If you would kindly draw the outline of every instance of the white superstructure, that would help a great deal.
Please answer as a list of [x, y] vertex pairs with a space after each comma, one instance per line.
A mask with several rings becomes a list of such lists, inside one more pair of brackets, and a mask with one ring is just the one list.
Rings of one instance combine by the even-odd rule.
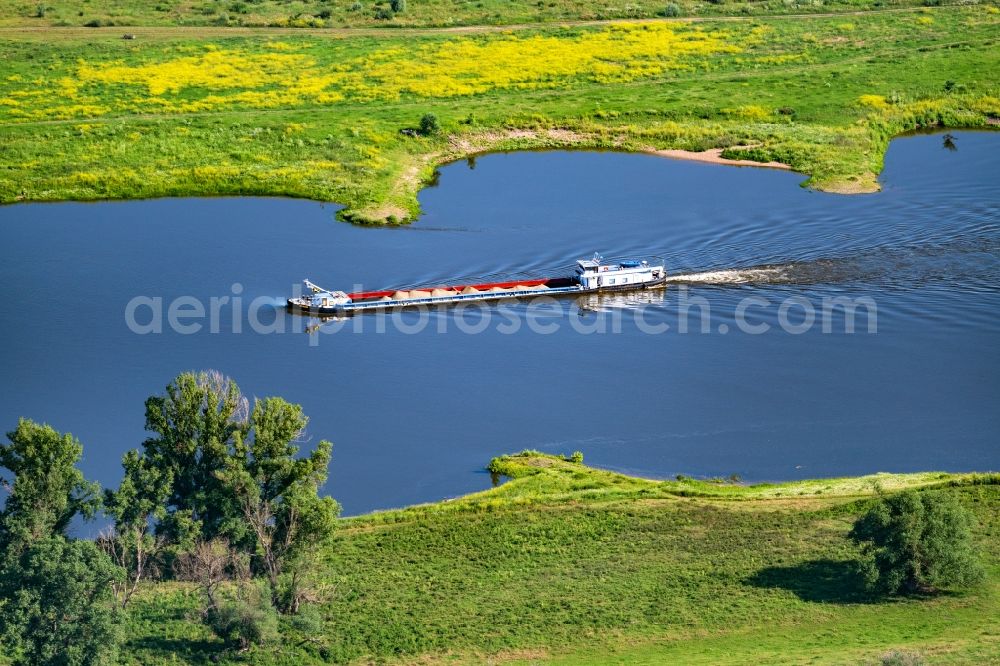
[[624, 261], [617, 263], [603, 264], [596, 255], [594, 259], [578, 260], [576, 272], [578, 281], [583, 288], [589, 290], [614, 289], [630, 285], [636, 285], [653, 282], [661, 279], [664, 274], [664, 265], [652, 266], [646, 261]]

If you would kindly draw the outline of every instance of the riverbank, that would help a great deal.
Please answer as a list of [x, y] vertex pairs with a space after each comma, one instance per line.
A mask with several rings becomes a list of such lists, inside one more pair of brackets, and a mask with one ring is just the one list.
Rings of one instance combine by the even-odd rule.
[[[343, 203], [342, 218], [368, 224], [409, 222], [419, 215], [418, 193], [441, 164], [487, 151], [550, 148], [590, 148], [638, 152], [681, 151], [716, 154], [722, 160], [783, 165], [809, 176], [806, 186], [837, 192], [875, 191], [888, 139], [901, 132], [926, 127], [986, 127], [1000, 117], [1000, 56], [994, 42], [999, 15], [991, 7], [973, 6], [829, 17], [599, 25], [561, 28], [520, 27], [507, 32], [350, 35], [167, 36], [148, 42], [102, 33], [89, 40], [38, 41], [36, 35], [0, 40], [0, 135], [4, 143], [0, 202], [113, 199], [214, 195], [287, 195]], [[412, 132], [426, 113], [435, 115], [441, 130], [422, 134]]]
[[[862, 663], [894, 650], [920, 654], [936, 663], [982, 663], [999, 649], [993, 620], [1000, 609], [1000, 479], [997, 475], [932, 473], [874, 476], [746, 486], [728, 481], [648, 480], [592, 468], [572, 459], [528, 452], [493, 460], [491, 471], [512, 477], [494, 489], [443, 502], [344, 519], [325, 560], [321, 626], [304, 633], [290, 623], [282, 627], [282, 641], [238, 656], [248, 663], [608, 663], [748, 663]], [[877, 489], [889, 492], [905, 488], [939, 489], [956, 495], [976, 516], [975, 538], [989, 570], [989, 582], [981, 589], [929, 598], [874, 599], [867, 597], [854, 570], [855, 551], [845, 534]], [[207, 663], [220, 646], [190, 615], [197, 602], [195, 592], [179, 584], [160, 584], [143, 590], [136, 600], [124, 650], [133, 663]]]

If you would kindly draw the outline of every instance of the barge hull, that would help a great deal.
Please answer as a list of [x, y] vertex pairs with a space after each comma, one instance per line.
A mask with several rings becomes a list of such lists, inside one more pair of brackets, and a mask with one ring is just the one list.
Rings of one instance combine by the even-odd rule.
[[[446, 305], [469, 302], [488, 302], [509, 299], [522, 299], [537, 296], [562, 296], [634, 291], [662, 288], [666, 285], [666, 276], [656, 280], [640, 283], [617, 285], [609, 285], [593, 288], [585, 288], [579, 285], [550, 287], [543, 290], [531, 289], [499, 292], [464, 294], [397, 300], [377, 300], [396, 293], [392, 291], [384, 292], [360, 292], [349, 296], [371, 298], [373, 300], [335, 305], [330, 307], [313, 307], [305, 306], [292, 299], [287, 299], [287, 310], [313, 316], [341, 316], [358, 312], [366, 312], [434, 305]], [[551, 280], [533, 280], [528, 283], [522, 281], [511, 285], [523, 286], [542, 285]]]

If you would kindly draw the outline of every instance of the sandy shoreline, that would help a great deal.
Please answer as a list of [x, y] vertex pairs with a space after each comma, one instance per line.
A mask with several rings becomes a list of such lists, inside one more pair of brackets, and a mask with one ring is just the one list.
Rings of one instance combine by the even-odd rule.
[[678, 159], [734, 166], [747, 166], [791, 170], [790, 166], [784, 163], [774, 161], [768, 162], [761, 162], [739, 159], [727, 159], [722, 157], [723, 148], [715, 148], [700, 152], [676, 149], [666, 149], [662, 150], [648, 149], [647, 153], [674, 159]]

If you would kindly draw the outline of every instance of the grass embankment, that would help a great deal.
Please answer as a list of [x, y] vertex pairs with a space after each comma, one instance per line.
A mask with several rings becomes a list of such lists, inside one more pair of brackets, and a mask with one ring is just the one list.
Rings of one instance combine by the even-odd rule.
[[[977, 6], [851, 16], [688, 23], [669, 22], [463, 34], [425, 32], [388, 36], [191, 38], [167, 33], [127, 42], [110, 35], [89, 39], [53, 30], [49, 42], [29, 38], [0, 41], [0, 202], [226, 194], [293, 195], [345, 203], [344, 217], [359, 222], [400, 222], [419, 214], [416, 193], [440, 163], [483, 151], [551, 147], [602, 148], [633, 151], [725, 149], [724, 157], [783, 162], [811, 177], [807, 184], [829, 191], [873, 191], [889, 137], [923, 126], [987, 126], [1000, 118], [1000, 13], [992, 6]], [[430, 138], [400, 134], [430, 111], [440, 118], [444, 132]]]
[[[920, 653], [935, 663], [986, 663], [1000, 652], [1000, 476], [961, 474], [907, 474], [746, 486], [700, 481], [651, 481], [591, 468], [561, 458], [529, 452], [496, 460], [492, 468], [515, 477], [498, 488], [449, 501], [343, 520], [327, 562], [323, 630], [310, 635], [285, 625], [282, 644], [257, 649], [242, 657], [253, 663], [389, 662], [454, 663], [554, 661], [558, 663], [861, 663], [894, 649]], [[958, 496], [976, 515], [975, 536], [990, 574], [986, 586], [969, 593], [878, 601], [867, 597], [852, 567], [856, 552], [845, 534], [878, 487], [888, 491], [906, 488], [941, 488]], [[219, 646], [191, 617], [195, 594], [174, 583], [145, 589], [134, 606], [126, 651], [133, 663], [206, 663]]]

